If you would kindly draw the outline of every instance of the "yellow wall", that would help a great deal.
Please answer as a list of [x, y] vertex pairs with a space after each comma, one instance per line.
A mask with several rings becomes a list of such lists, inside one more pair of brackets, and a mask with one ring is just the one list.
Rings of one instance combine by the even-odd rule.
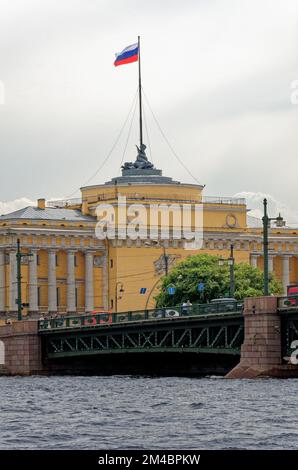
[[[103, 295], [103, 276], [107, 277], [109, 306], [115, 308], [116, 285], [118, 292], [123, 284], [124, 292], [118, 300], [118, 311], [141, 309], [145, 307], [149, 293], [162, 274], [156, 274], [154, 262], [158, 261], [164, 254], [163, 248], [152, 247], [122, 246], [114, 247], [112, 240], [106, 244], [108, 251], [108, 269], [106, 273], [102, 267], [93, 267], [94, 282], [94, 307], [98, 309], [103, 308], [105, 303]], [[247, 240], [253, 240], [253, 236], [260, 237], [263, 229], [251, 229], [247, 227], [246, 205], [212, 202], [203, 202], [204, 212], [203, 222], [205, 235], [218, 239], [226, 237], [223, 249], [204, 249], [200, 251], [225, 258], [229, 258], [231, 241], [235, 238], [243, 241], [240, 249], [235, 246], [234, 253], [236, 262], [250, 262], [250, 254], [255, 251], [262, 252], [262, 243], [251, 241], [247, 247]], [[117, 212], [117, 198], [120, 194], [127, 197], [127, 205], [143, 203], [149, 210], [150, 203], [160, 204], [185, 203], [193, 201], [199, 205], [202, 200], [202, 186], [182, 184], [176, 185], [132, 185], [115, 186], [100, 185], [82, 188], [82, 210], [84, 214], [94, 215], [97, 203], [106, 202], [113, 204]], [[58, 263], [56, 270], [57, 283], [60, 293], [60, 306], [66, 306], [67, 254], [63, 249], [62, 238], [67, 247], [77, 248], [75, 273], [78, 298], [78, 309], [83, 311], [85, 302], [85, 255], [80, 251], [81, 239], [78, 235], [71, 244], [70, 238], [57, 235], [56, 240]], [[0, 223], [0, 229], [9, 227], [26, 229], [31, 227], [63, 230], [68, 231], [95, 228], [96, 217], [93, 222], [44, 221], [8, 221]], [[48, 254], [46, 249], [39, 250], [38, 281], [40, 289], [40, 305], [48, 306]], [[175, 264], [196, 252], [170, 246], [166, 251], [167, 256], [176, 258]], [[23, 302], [28, 302], [28, 265], [22, 265], [22, 290]], [[298, 259], [293, 257], [290, 262], [290, 283], [298, 282]], [[277, 277], [282, 278], [282, 268], [280, 256], [275, 256], [274, 267]], [[39, 235], [37, 245], [42, 246], [41, 239], [49, 245], [52, 237]], [[83, 247], [90, 247], [89, 243], [96, 237], [93, 233], [83, 241]], [[5, 244], [12, 240], [11, 235], [0, 235], [0, 243]], [[154, 295], [158, 292], [156, 287], [148, 304], [148, 308], [154, 307]], [[284, 232], [273, 229], [270, 233], [283, 238]], [[26, 239], [26, 243], [33, 243], [32, 235], [26, 235], [21, 242]], [[6, 266], [6, 286], [9, 282], [9, 266]], [[297, 233], [288, 231], [287, 236], [297, 239]], [[258, 256], [258, 267], [263, 268], [262, 256]], [[140, 294], [140, 287], [147, 287], [146, 295]], [[5, 303], [9, 306], [9, 298], [7, 289]], [[278, 246], [276, 242], [273, 247], [277, 252]], [[288, 247], [283, 242], [283, 251]], [[95, 255], [103, 255], [99, 250]], [[174, 220], [170, 217], [170, 226]]]

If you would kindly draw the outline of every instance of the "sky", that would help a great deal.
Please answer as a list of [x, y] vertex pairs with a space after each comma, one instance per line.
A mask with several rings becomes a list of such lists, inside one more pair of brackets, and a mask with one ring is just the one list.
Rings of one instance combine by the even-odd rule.
[[[0, 214], [34, 203], [37, 198], [44, 197], [48, 199], [78, 197], [80, 187], [86, 184], [100, 184], [120, 174], [121, 161], [133, 161], [136, 156], [135, 146], [138, 142], [138, 116], [130, 113], [137, 88], [137, 63], [114, 68], [114, 55], [141, 37], [142, 77], [144, 109], [148, 134], [144, 125], [145, 142], [148, 146], [148, 156], [164, 174], [187, 183], [199, 182], [206, 185], [203, 193], [210, 196], [245, 196], [253, 215], [261, 215], [263, 197], [268, 196], [271, 211], [281, 210], [290, 223], [298, 223], [297, 175], [298, 171], [298, 105], [291, 102], [291, 86], [298, 77], [298, 0], [42, 0], [0, 0]], [[174, 155], [157, 126], [155, 118], [174, 151]]]

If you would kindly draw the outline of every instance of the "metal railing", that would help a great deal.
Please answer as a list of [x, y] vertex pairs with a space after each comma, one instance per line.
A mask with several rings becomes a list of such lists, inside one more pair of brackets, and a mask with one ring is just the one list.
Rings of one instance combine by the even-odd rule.
[[198, 195], [198, 199], [192, 199], [190, 195], [184, 195], [183, 199], [180, 195], [175, 193], [167, 194], [156, 194], [152, 195], [149, 193], [144, 194], [134, 193], [128, 193], [126, 192], [122, 194], [121, 191], [114, 193], [105, 193], [97, 195], [97, 200], [92, 202], [95, 203], [110, 200], [117, 199], [119, 195], [125, 196], [127, 201], [141, 201], [145, 203], [154, 201], [159, 202], [174, 202], [178, 203], [179, 202], [183, 203], [196, 204], [201, 204], [201, 199]]
[[280, 297], [279, 297], [277, 301], [277, 305], [278, 311], [289, 311], [295, 310], [293, 311], [298, 311], [298, 295], [290, 295], [292, 296]]
[[246, 199], [244, 198], [225, 197], [207, 196], [203, 196], [202, 198], [202, 202], [205, 203], [221, 204], [238, 205], [245, 205], [246, 203]]
[[47, 205], [48, 207], [59, 208], [64, 208], [79, 205], [83, 204], [81, 198], [69, 198], [71, 199], [48, 201], [47, 200]]
[[221, 314], [242, 313], [243, 309], [243, 302], [237, 301], [230, 301], [228, 302], [220, 302], [204, 304], [195, 304], [191, 306], [179, 306], [146, 310], [133, 311], [114, 313], [108, 312], [71, 316], [39, 320], [39, 331], [76, 328], [83, 328], [97, 326], [106, 326], [110, 324], [121, 324], [133, 322], [156, 321], [167, 319], [175, 319], [181, 317], [189, 317], [202, 315]]
[[[187, 197], [181, 199], [180, 194], [175, 194], [175, 197], [163, 194], [157, 195], [159, 194], [152, 195], [148, 194], [130, 193], [125, 193], [127, 200], [145, 200], [166, 201], [171, 201], [189, 203], [195, 204], [202, 203], [220, 204], [237, 205], [246, 205], [246, 198], [224, 197], [210, 196], [206, 196], [198, 197], [198, 199], [187, 198]], [[71, 198], [69, 199], [64, 199], [51, 201], [47, 201], [47, 206], [50, 207], [62, 208], [69, 207], [82, 204], [82, 198]], [[111, 192], [107, 193], [98, 194], [94, 202], [98, 202], [105, 201], [113, 199], [117, 199], [120, 192]]]
[[[198, 197], [198, 199], [192, 199], [191, 196], [182, 198], [179, 194], [171, 193], [171, 195], [160, 194], [149, 195], [151, 194], [125, 193], [127, 200], [135, 200], [166, 201], [171, 201], [189, 203], [195, 204], [204, 203], [222, 204], [235, 205], [246, 205], [246, 198], [225, 197], [211, 196], [206, 196]], [[108, 200], [117, 198], [119, 194], [117, 193], [104, 193], [97, 196], [98, 201]]]

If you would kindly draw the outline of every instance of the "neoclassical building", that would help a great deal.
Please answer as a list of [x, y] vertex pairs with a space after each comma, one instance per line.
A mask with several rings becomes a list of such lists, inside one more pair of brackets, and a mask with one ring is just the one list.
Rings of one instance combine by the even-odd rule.
[[[24, 315], [39, 315], [43, 313], [80, 313], [102, 309], [116, 311], [136, 310], [153, 307], [158, 281], [167, 270], [187, 256], [200, 251], [227, 258], [233, 243], [236, 263], [246, 262], [261, 268], [263, 263], [262, 226], [261, 221], [249, 217], [245, 199], [204, 196], [204, 186], [181, 183], [163, 175], [160, 170], [142, 164], [142, 167], [123, 166], [122, 175], [105, 183], [81, 188], [81, 198], [48, 203], [43, 199], [38, 199], [36, 207], [28, 207], [0, 217], [0, 318], [16, 315], [17, 281], [16, 256], [17, 239], [20, 240], [22, 254], [31, 255], [22, 257], [21, 273], [22, 277], [22, 301], [30, 305], [24, 309]], [[156, 227], [158, 234], [153, 240], [148, 230], [148, 237], [124, 237], [119, 235], [122, 229], [139, 216], [142, 209], [146, 214], [153, 205], [191, 205], [191, 221], [193, 225], [193, 207], [200, 207], [203, 215], [203, 234], [202, 247], [190, 249], [183, 235], [174, 235], [175, 221], [173, 214], [169, 216], [170, 229], [168, 238], [163, 237], [161, 232], [162, 218], [159, 212], [154, 222], [150, 214], [145, 224]], [[282, 281], [285, 291], [288, 284], [298, 283], [298, 230], [286, 227], [280, 228], [272, 227], [269, 234], [270, 252], [269, 268]], [[98, 238], [97, 225], [103, 214], [107, 216], [111, 225], [116, 221], [115, 237]], [[124, 218], [120, 214], [119, 198], [124, 198], [129, 209]]]

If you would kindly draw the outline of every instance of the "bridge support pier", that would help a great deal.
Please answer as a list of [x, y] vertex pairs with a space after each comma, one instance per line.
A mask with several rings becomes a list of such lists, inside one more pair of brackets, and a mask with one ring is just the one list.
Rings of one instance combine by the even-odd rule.
[[0, 374], [11, 375], [31, 375], [43, 373], [43, 368], [41, 358], [41, 341], [38, 332], [38, 320], [24, 320], [0, 327], [1, 359]]
[[281, 320], [279, 312], [277, 310], [277, 298], [270, 296], [268, 297], [253, 297], [245, 299], [244, 308], [244, 329], [245, 333], [244, 342], [241, 347], [241, 359], [239, 364], [226, 375], [226, 378], [245, 378], [250, 379], [260, 377], [283, 377], [298, 376], [298, 370], [297, 366], [282, 364], [281, 349]]

